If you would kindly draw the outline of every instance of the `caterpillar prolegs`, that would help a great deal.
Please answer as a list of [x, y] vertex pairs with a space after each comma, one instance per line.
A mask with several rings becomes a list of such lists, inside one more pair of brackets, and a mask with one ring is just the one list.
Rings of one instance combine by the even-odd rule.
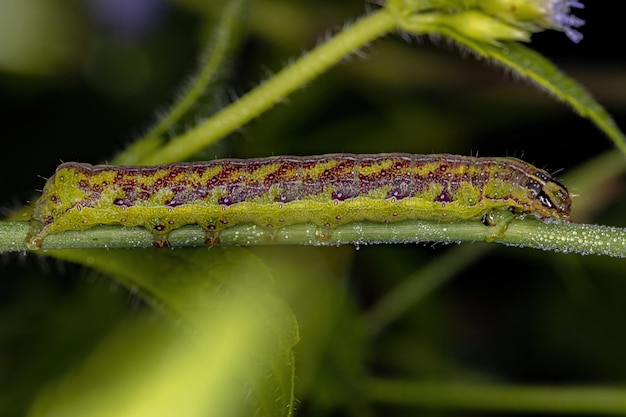
[[314, 156], [283, 156], [253, 159], [225, 159], [206, 162], [178, 163], [156, 166], [118, 166], [63, 163], [47, 182], [32, 214], [33, 229], [27, 239], [27, 246], [39, 249], [45, 236], [71, 230], [81, 230], [104, 224], [143, 226], [153, 234], [155, 246], [166, 246], [168, 232], [184, 225], [197, 224], [205, 230], [208, 244], [218, 243], [220, 230], [239, 224], [252, 223], [272, 231], [287, 225], [310, 223], [326, 230], [355, 221], [392, 222], [411, 220], [443, 220], [448, 221], [480, 219], [496, 209], [510, 209], [516, 213], [530, 213], [539, 218], [569, 219], [571, 201], [567, 188], [546, 172], [518, 159], [509, 157], [474, 157], [445, 154], [421, 155], [393, 153], [389, 154], [337, 154]]

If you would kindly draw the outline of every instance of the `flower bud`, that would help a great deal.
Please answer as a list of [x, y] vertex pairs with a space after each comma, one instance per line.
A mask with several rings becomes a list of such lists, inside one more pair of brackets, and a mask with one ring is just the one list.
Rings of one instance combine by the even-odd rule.
[[521, 41], [526, 42], [530, 41], [530, 33], [527, 31], [503, 21], [475, 10], [467, 11], [448, 16], [445, 22], [459, 32], [474, 39], [480, 40], [485, 42], [510, 41]]
[[519, 27], [524, 28], [532, 32], [538, 32], [545, 29], [555, 29], [565, 32], [569, 39], [576, 43], [581, 42], [583, 35], [575, 29], [585, 24], [585, 21], [570, 14], [570, 8], [584, 9], [584, 6], [581, 1], [575, 0], [478, 0], [478, 5], [483, 11], [487, 13]]

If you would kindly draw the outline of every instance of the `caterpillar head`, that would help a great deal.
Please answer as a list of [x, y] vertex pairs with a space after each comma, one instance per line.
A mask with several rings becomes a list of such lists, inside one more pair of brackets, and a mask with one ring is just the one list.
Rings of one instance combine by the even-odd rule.
[[565, 220], [569, 219], [571, 207], [571, 198], [567, 189], [564, 185], [555, 179], [545, 171], [537, 170], [528, 182], [527, 186], [531, 194], [536, 211], [545, 217], [553, 217]]

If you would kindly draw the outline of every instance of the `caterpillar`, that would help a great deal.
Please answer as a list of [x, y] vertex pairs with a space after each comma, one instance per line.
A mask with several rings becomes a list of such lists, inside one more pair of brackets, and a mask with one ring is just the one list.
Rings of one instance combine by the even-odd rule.
[[71, 230], [81, 230], [104, 224], [143, 226], [153, 234], [155, 247], [166, 246], [169, 232], [184, 225], [197, 224], [205, 230], [207, 244], [218, 244], [220, 231], [237, 224], [252, 223], [269, 230], [295, 224], [311, 223], [322, 229], [357, 221], [390, 222], [409, 220], [441, 220], [450, 221], [484, 219], [492, 210], [509, 209], [516, 213], [530, 213], [541, 219], [552, 218], [568, 221], [571, 203], [567, 188], [545, 171], [513, 157], [474, 157], [445, 154], [421, 155], [391, 153], [387, 154], [335, 154], [315, 156], [283, 156], [253, 159], [225, 159], [206, 162], [178, 163], [156, 166], [128, 166], [92, 165], [72, 162], [61, 164], [47, 182], [35, 206], [31, 220], [33, 225], [26, 242], [29, 248], [39, 249], [45, 236]]

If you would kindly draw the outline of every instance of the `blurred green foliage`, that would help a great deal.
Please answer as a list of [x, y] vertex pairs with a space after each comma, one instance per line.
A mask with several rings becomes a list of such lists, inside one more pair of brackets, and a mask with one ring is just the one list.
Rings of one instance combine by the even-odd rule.
[[[122, 397], [129, 415], [154, 415], [138, 405], [202, 403], [233, 392], [213, 390], [209, 375], [219, 357], [207, 335], [251, 337], [232, 343], [244, 369], [263, 346], [263, 334], [254, 333], [249, 308], [261, 319], [271, 312], [289, 330], [292, 317], [298, 321], [300, 342], [295, 345], [296, 413], [304, 416], [432, 414], [429, 410], [371, 404], [362, 384], [367, 375], [444, 381], [623, 385], [626, 381], [626, 337], [621, 330], [626, 313], [626, 265], [623, 260], [558, 254], [511, 248], [492, 248], [481, 253], [469, 247], [383, 246], [328, 248], [258, 248], [231, 255], [239, 266], [236, 277], [266, 277], [267, 287], [252, 286], [268, 298], [229, 304], [213, 293], [231, 293], [231, 281], [207, 284], [208, 292], [196, 294], [197, 307], [213, 296], [223, 301], [221, 315], [210, 315], [202, 308], [182, 314], [200, 322], [195, 332], [179, 322], [163, 299], [190, 299], [176, 278], [203, 279], [220, 260], [219, 249], [145, 253], [127, 251], [128, 272], [174, 279], [161, 287], [162, 297], [141, 288], [120, 287], [127, 282], [111, 265], [108, 276], [71, 263], [14, 254], [3, 259], [0, 304], [0, 415], [45, 415], [46, 407], [76, 407], [78, 415], [110, 415]], [[570, 171], [612, 145], [592, 125], [531, 86], [517, 82], [494, 66], [467, 58], [446, 40], [390, 36], [376, 42], [292, 96], [288, 101], [208, 150], [200, 158], [341, 152], [443, 152], [488, 155], [514, 155], [548, 169]], [[105, 13], [102, 1], [45, 2], [1, 0], [0, 22], [7, 35], [0, 42], [0, 94], [4, 131], [2, 207], [14, 208], [32, 197], [59, 161], [105, 162], [152, 125], [196, 66], [198, 52], [207, 40], [224, 3], [216, 0], [143, 1], [145, 7], [154, 7], [152, 20], [140, 27]], [[360, 1], [252, 0], [239, 51], [223, 76], [224, 86], [205, 99], [207, 108], [222, 107], [373, 6]], [[619, 17], [608, 8], [588, 4], [584, 41], [575, 47], [560, 33], [535, 34], [533, 46], [586, 86], [622, 125], [626, 124], [626, 57], [602, 46], [611, 43]], [[368, 334], [367, 316], [389, 292], [453, 249], [458, 257], [474, 257], [462, 271], [440, 283], [373, 336]], [[578, 202], [592, 197], [595, 204], [584, 221], [624, 226], [624, 178], [610, 178], [595, 196], [578, 195]], [[293, 332], [284, 337], [282, 370], [273, 373], [277, 386], [284, 390]], [[150, 271], [171, 262], [190, 271]], [[246, 407], [219, 415], [249, 415], [255, 412]], [[247, 404], [255, 410], [264, 410], [261, 396]], [[271, 392], [265, 398], [286, 398]], [[567, 184], [575, 195], [577, 184]]]

